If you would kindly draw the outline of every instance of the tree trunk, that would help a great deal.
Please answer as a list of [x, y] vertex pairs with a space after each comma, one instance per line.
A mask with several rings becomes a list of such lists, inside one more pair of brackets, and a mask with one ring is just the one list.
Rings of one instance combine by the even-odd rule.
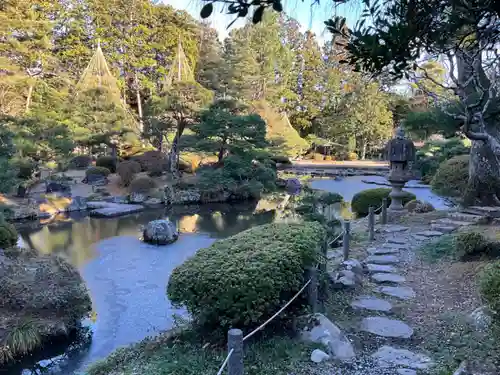
[[361, 150], [361, 154], [360, 156], [361, 160], [365, 160], [366, 156], [367, 148], [367, 144], [366, 140], [363, 139], [361, 142], [362, 142]]
[[143, 115], [141, 99], [140, 89], [138, 77], [137, 72], [135, 74], [135, 82], [136, 94], [138, 111], [139, 121], [139, 130], [142, 134], [144, 132]]
[[26, 101], [26, 107], [25, 109], [26, 113], [29, 112], [30, 107], [31, 103], [34, 86], [34, 84], [30, 84], [29, 86], [28, 93]]

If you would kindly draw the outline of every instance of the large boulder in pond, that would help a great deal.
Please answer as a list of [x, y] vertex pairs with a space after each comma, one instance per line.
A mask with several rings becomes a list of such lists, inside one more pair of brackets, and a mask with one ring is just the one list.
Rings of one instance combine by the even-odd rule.
[[291, 178], [286, 181], [286, 190], [288, 194], [292, 195], [296, 195], [300, 193], [302, 185], [301, 184], [300, 180], [299, 180], [295, 178]]
[[144, 242], [150, 243], [158, 245], [166, 245], [175, 242], [178, 238], [179, 234], [176, 227], [174, 223], [167, 219], [162, 219], [160, 220], [155, 220], [148, 223], [143, 232], [143, 238]]
[[58, 193], [65, 196], [71, 196], [71, 187], [68, 183], [59, 181], [50, 181], [46, 183], [46, 193]]

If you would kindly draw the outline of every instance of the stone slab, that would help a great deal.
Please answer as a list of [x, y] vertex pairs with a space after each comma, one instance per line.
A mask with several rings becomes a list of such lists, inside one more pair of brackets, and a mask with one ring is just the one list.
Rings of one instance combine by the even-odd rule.
[[384, 337], [401, 338], [410, 338], [413, 334], [413, 329], [405, 323], [399, 320], [391, 319], [384, 317], [367, 317], [362, 320], [361, 325], [361, 330], [380, 336]]
[[91, 216], [108, 218], [120, 216], [134, 213], [142, 211], [145, 208], [141, 205], [122, 204], [112, 203], [107, 203], [106, 201], [107, 205], [106, 206], [92, 210], [90, 213]]
[[403, 366], [411, 369], [420, 370], [425, 370], [429, 368], [433, 365], [432, 359], [422, 354], [415, 353], [405, 349], [401, 349], [388, 346], [382, 346], [372, 356], [377, 362], [380, 367], [386, 367]]
[[463, 221], [467, 222], [478, 223], [487, 222], [488, 219], [483, 216], [470, 214], [459, 212], [453, 212], [448, 214], [448, 218], [449, 218], [456, 221]]
[[488, 216], [492, 218], [500, 218], [500, 207], [480, 206], [472, 206], [462, 210], [463, 213], [471, 214], [475, 215]]
[[408, 287], [404, 287], [400, 286], [396, 287], [390, 286], [379, 286], [375, 288], [377, 292], [394, 297], [405, 300], [409, 300], [410, 299], [415, 298], [416, 295], [414, 290], [412, 288]]
[[428, 238], [432, 238], [442, 236], [443, 234], [443, 232], [431, 230], [427, 230], [425, 231], [419, 232], [414, 235], [419, 236], [420, 236]]
[[374, 311], [389, 312], [392, 308], [392, 304], [385, 300], [376, 297], [370, 296], [361, 296], [351, 302], [351, 307], [358, 309], [364, 309]]
[[417, 372], [415, 370], [411, 369], [397, 369], [396, 371], [397, 375], [417, 375]]
[[443, 219], [439, 219], [431, 221], [432, 224], [440, 224], [446, 226], [458, 226], [456, 227], [463, 226], [467, 226], [476, 224], [472, 222], [460, 221], [453, 220], [449, 218], [441, 218]]
[[440, 224], [431, 224], [431, 229], [432, 231], [436, 231], [444, 233], [450, 233], [456, 230], [457, 228], [457, 226], [446, 225]]
[[390, 265], [370, 264], [371, 263], [367, 264], [366, 265], [367, 270], [371, 273], [378, 273], [385, 272], [392, 273], [396, 272], [396, 268]]
[[388, 243], [393, 244], [406, 245], [408, 241], [404, 238], [391, 238], [387, 239], [387, 241]]
[[393, 255], [372, 255], [368, 257], [367, 257], [365, 261], [366, 263], [383, 264], [394, 264], [399, 263], [399, 258]]
[[386, 248], [383, 247], [379, 248], [368, 248], [367, 251], [370, 255], [384, 255], [395, 254], [399, 254], [400, 251], [399, 248], [393, 247], [388, 247]]
[[409, 230], [409, 227], [405, 226], [395, 225], [388, 225], [380, 228], [380, 231], [384, 233], [396, 233], [403, 232]]
[[402, 283], [406, 281], [405, 277], [397, 274], [391, 273], [375, 273], [371, 275], [372, 280], [378, 283], [383, 283], [387, 282], [396, 283]]

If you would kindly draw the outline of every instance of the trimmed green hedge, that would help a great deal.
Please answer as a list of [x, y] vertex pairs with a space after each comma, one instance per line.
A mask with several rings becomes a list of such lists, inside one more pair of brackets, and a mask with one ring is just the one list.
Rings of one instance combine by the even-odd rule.
[[[388, 198], [388, 205], [390, 205], [391, 200], [389, 196], [391, 189], [389, 188], [377, 188], [373, 189], [368, 189], [355, 194], [351, 202], [351, 208], [354, 213], [359, 216], [364, 216], [368, 215], [370, 205], [376, 208], [380, 207], [382, 203], [384, 198]], [[407, 194], [403, 199], [403, 205], [411, 201], [417, 199], [415, 195], [409, 192], [403, 192]]]
[[495, 314], [496, 317], [500, 317], [500, 260], [495, 262], [491, 263], [485, 267], [480, 277], [480, 292], [481, 296]]
[[199, 250], [195, 255], [173, 271], [168, 284], [167, 291], [169, 299], [176, 305], [184, 305], [198, 324], [212, 328], [226, 329], [230, 327], [251, 328], [263, 322], [273, 314], [301, 288], [305, 282], [304, 273], [305, 267], [316, 264], [319, 254], [318, 249], [324, 240], [325, 232], [322, 226], [317, 223], [289, 224], [280, 223], [255, 227], [228, 238], [215, 242], [212, 246]]
[[431, 182], [432, 190], [441, 195], [452, 197], [462, 197], [467, 188], [469, 173], [469, 155], [460, 155], [452, 158], [441, 163]]
[[16, 245], [17, 244], [18, 236], [17, 232], [14, 226], [11, 224], [2, 220], [0, 220], [0, 249], [4, 249], [12, 247]]

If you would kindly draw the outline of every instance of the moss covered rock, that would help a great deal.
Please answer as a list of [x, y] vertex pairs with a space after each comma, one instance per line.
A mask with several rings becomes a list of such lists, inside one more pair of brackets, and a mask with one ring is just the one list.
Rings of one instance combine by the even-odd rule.
[[[376, 209], [379, 208], [382, 204], [384, 198], [388, 198], [388, 205], [390, 205], [391, 200], [389, 196], [391, 189], [389, 188], [377, 188], [373, 189], [368, 189], [355, 194], [351, 202], [351, 206], [352, 210], [356, 215], [360, 216], [364, 216], [368, 215], [370, 205]], [[416, 200], [416, 196], [409, 192], [403, 192], [406, 194], [402, 200], [403, 205], [405, 205], [412, 200]]]
[[59, 257], [55, 256], [40, 256], [36, 252], [17, 248], [11, 248], [5, 250], [0, 256], [0, 364], [7, 362], [38, 349], [49, 339], [54, 336], [65, 335], [78, 326], [80, 320], [91, 312], [91, 301], [86, 288], [77, 270]]
[[459, 155], [447, 160], [440, 164], [431, 182], [432, 190], [441, 195], [451, 197], [462, 197], [467, 188], [469, 173], [469, 155]]
[[313, 222], [303, 224], [270, 224], [253, 228], [223, 240], [218, 241], [208, 248], [199, 250], [196, 255], [174, 270], [168, 284], [167, 292], [171, 301], [178, 305], [184, 305], [198, 323], [209, 327], [226, 329], [230, 327], [249, 328], [261, 323], [273, 314], [297, 292], [305, 282], [304, 271], [306, 267], [316, 264], [319, 254], [318, 249], [324, 240], [325, 232], [321, 225]]

